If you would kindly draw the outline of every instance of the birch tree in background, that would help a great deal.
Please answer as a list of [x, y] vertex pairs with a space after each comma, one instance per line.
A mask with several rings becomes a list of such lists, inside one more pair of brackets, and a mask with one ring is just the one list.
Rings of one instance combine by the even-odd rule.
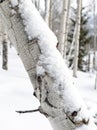
[[[67, 18], [68, 10], [68, 8], [69, 0], [63, 0], [63, 8], [61, 16], [60, 26], [59, 39], [59, 48], [58, 46], [60, 53], [61, 51], [62, 56], [66, 57], [65, 53], [66, 54], [67, 53], [63, 51], [65, 50], [66, 52], [66, 34], [67, 36], [66, 27], [68, 19], [67, 21], [68, 16]], [[65, 49], [64, 50], [64, 48], [65, 48]]]
[[[23, 63], [28, 74], [33, 85], [34, 90], [34, 94], [38, 100], [39, 100], [40, 104], [39, 108], [33, 111], [38, 111], [46, 117], [50, 122], [53, 128], [53, 130], [87, 130], [92, 130], [90, 129], [96, 130], [97, 128], [94, 121], [92, 116], [86, 106], [72, 81], [72, 78], [68, 69], [60, 53], [57, 49], [56, 47], [57, 43], [57, 39], [53, 32], [51, 31], [40, 15], [31, 1], [32, 0], [19, 0], [15, 5], [16, 0], [11, 0], [11, 4], [12, 8], [9, 7], [9, 0], [7, 0], [0, 4], [0, 17], [5, 25], [7, 31], [11, 41], [16, 46], [19, 53], [19, 55]], [[14, 9], [15, 13], [13, 14], [11, 9]]]
[[94, 23], [94, 70], [96, 67], [96, 53], [97, 49], [96, 51], [97, 45], [96, 47], [97, 41], [96, 40], [97, 28], [96, 19], [96, 15], [95, 8], [96, 10], [95, 6], [96, 4], [95, 0], [93, 0], [93, 11]]
[[[71, 57], [73, 49], [74, 49], [74, 47], [76, 35], [77, 30], [75, 29], [77, 29], [77, 25], [75, 25], [74, 29], [73, 38], [69, 51], [67, 58], [68, 65], [69, 67], [69, 61]], [[72, 64], [72, 66], [73, 66], [73, 65]]]
[[35, 5], [38, 10], [40, 10], [40, 0], [36, 0], [38, 1], [35, 1]]
[[2, 43], [1, 45], [2, 41], [2, 36], [0, 32], [0, 56], [1, 54], [1, 47]]
[[50, 0], [50, 4], [49, 15], [49, 26], [51, 30], [52, 28], [52, 24], [53, 12], [53, 0]]
[[2, 48], [2, 67], [4, 70], [8, 70], [8, 44], [7, 35], [5, 33], [3, 37]]
[[2, 22], [0, 18], [0, 54], [1, 56], [1, 52], [2, 46], [1, 48], [2, 44]]
[[63, 54], [64, 52], [63, 56], [66, 60], [67, 59], [66, 55], [68, 43], [68, 33], [70, 26], [70, 18], [69, 20], [70, 12], [71, 0], [68, 0], [68, 5], [67, 12], [67, 16], [66, 20], [67, 18], [66, 23], [66, 32], [64, 37], [65, 37], [64, 45], [65, 43], [64, 47], [64, 51]]
[[77, 77], [78, 61], [79, 47], [79, 43], [80, 31], [80, 27], [81, 15], [82, 1], [83, 0], [77, 0], [77, 14], [76, 25], [76, 29], [75, 42], [75, 50], [74, 59], [74, 63], [73, 76], [76, 77]]
[[95, 87], [94, 87], [96, 90], [97, 86], [97, 39], [96, 41], [97, 35], [97, 29], [96, 16], [96, 2], [97, 1], [93, 0], [93, 11], [94, 25], [94, 40], [93, 38], [94, 44], [94, 55], [93, 62], [95, 73], [96, 73], [95, 78]]
[[52, 29], [52, 11], [53, 13], [52, 9], [53, 5], [53, 0], [45, 0], [45, 15], [44, 19], [50, 28]]

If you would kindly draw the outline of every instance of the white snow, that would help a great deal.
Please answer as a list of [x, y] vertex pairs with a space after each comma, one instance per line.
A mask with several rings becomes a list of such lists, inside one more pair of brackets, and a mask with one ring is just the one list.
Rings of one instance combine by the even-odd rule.
[[18, 5], [18, 0], [10, 0], [11, 2], [11, 6], [14, 7]]
[[10, 48], [12, 49], [9, 49], [9, 70], [7, 71], [2, 70], [1, 67], [2, 62], [1, 55], [0, 56], [0, 130], [41, 130], [52, 130], [52, 129], [47, 119], [42, 115], [38, 112], [34, 113], [26, 114], [21, 115], [15, 112], [17, 110], [30, 110], [37, 109], [39, 105], [39, 103], [37, 99], [33, 96], [33, 89], [32, 84], [31, 84], [27, 74], [22, 63], [21, 62], [20, 58], [18, 57], [16, 52], [14, 48]]

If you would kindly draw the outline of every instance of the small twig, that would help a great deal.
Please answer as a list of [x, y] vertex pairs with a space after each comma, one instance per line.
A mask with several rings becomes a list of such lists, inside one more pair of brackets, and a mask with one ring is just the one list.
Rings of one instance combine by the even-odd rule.
[[40, 111], [38, 110], [40, 109], [34, 109], [36, 110], [31, 110], [19, 111], [15, 111], [20, 114], [26, 113], [37, 112]]

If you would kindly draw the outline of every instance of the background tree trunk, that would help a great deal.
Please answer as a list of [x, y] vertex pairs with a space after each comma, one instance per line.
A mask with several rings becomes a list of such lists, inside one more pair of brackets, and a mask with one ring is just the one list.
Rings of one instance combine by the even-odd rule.
[[[66, 48], [66, 44], [65, 45], [66, 40], [66, 36], [67, 32], [66, 34], [67, 29], [66, 31], [67, 19], [68, 17], [67, 16], [68, 12], [67, 14], [68, 10], [68, 6], [69, 0], [63, 0], [63, 7], [61, 19], [60, 24], [60, 28], [59, 41], [59, 47], [58, 48], [62, 55], [63, 57], [64, 55], [64, 52], [65, 54], [67, 53], [65, 52], [64, 51], [64, 47], [65, 48]], [[65, 50], [65, 51], [67, 50], [65, 49]]]
[[67, 12], [67, 16], [66, 20], [67, 18], [66, 23], [66, 31], [65, 36], [66, 34], [65, 38], [66, 36], [64, 43], [65, 44], [64, 49], [64, 56], [63, 54], [64, 59], [67, 59], [66, 55], [68, 43], [68, 34], [70, 26], [70, 18], [69, 20], [70, 12], [71, 0], [68, 0], [68, 5]]
[[96, 53], [97, 49], [96, 51], [97, 45], [96, 47], [97, 42], [96, 38], [97, 34], [96, 36], [97, 32], [97, 28], [96, 17], [95, 7], [96, 3], [95, 0], [93, 0], [93, 12], [94, 24], [94, 69], [96, 69]]
[[4, 34], [4, 38], [2, 44], [2, 67], [4, 70], [8, 70], [8, 45], [7, 36], [8, 35]]
[[76, 30], [75, 43], [75, 52], [74, 59], [74, 63], [73, 76], [76, 77], [77, 77], [78, 61], [79, 49], [79, 42], [80, 32], [80, 28], [81, 14], [82, 4], [82, 0], [77, 0], [77, 16], [76, 25], [77, 29]]
[[94, 55], [93, 59], [94, 65], [94, 69], [96, 74], [95, 75], [95, 87], [94, 87], [96, 90], [97, 86], [97, 59], [96, 61], [97, 57], [97, 53], [96, 55], [97, 51], [97, 39], [96, 41], [97, 35], [97, 29], [96, 16], [96, 6], [95, 8], [96, 4], [95, 0], [93, 0], [93, 10], [94, 24], [94, 40], [93, 38], [94, 42]]
[[53, 8], [53, 0], [45, 0], [45, 14], [44, 19], [50, 28], [51, 30], [52, 28], [52, 22]]

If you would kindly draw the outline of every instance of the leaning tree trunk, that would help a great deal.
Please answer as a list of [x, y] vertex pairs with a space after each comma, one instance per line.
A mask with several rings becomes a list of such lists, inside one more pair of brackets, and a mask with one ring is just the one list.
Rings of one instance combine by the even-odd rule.
[[[0, 17], [5, 23], [7, 27], [6, 29], [9, 35], [11, 42], [15, 45], [27, 72], [32, 82], [34, 89], [34, 95], [39, 99], [40, 103], [39, 111], [47, 117], [52, 125], [53, 129], [54, 130], [72, 130], [74, 129], [79, 130], [85, 129], [90, 130], [89, 124], [90, 126], [92, 125], [94, 129], [92, 130], [96, 130], [96, 126], [95, 126], [91, 116], [89, 116], [89, 113], [86, 106], [77, 91], [73, 83], [72, 82], [72, 78], [67, 67], [66, 66], [62, 57], [56, 47], [57, 43], [57, 40], [55, 36], [49, 28], [45, 23], [36, 9], [32, 3], [31, 0], [19, 0], [17, 4], [12, 4], [14, 0], [11, 0], [11, 4], [12, 6], [13, 7], [9, 8], [9, 0], [8, 0], [0, 4]], [[14, 8], [14, 13], [12, 13]]]
[[77, 0], [77, 12], [76, 25], [76, 29], [77, 27], [76, 31], [75, 42], [75, 50], [74, 59], [74, 63], [73, 76], [76, 77], [77, 77], [78, 61], [79, 49], [79, 44], [80, 32], [80, 28], [81, 14], [82, 4], [82, 0]]
[[2, 67], [4, 70], [8, 70], [8, 48], [7, 35], [5, 33], [4, 36], [2, 44]]

